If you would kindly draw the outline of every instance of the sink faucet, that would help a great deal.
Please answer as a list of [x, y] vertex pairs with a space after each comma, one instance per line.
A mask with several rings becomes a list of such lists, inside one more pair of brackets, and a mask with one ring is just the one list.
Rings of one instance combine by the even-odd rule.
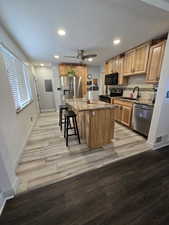
[[140, 90], [138, 86], [134, 87], [133, 91], [133, 95], [136, 90], [137, 90], [137, 94], [136, 99], [140, 98], [141, 97], [139, 93]]

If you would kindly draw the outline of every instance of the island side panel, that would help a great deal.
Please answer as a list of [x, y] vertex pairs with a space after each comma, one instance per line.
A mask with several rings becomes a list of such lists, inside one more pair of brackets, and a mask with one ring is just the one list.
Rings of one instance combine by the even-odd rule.
[[87, 130], [86, 132], [88, 122], [87, 119], [86, 114], [89, 112], [83, 111], [79, 112], [76, 112], [77, 116], [77, 121], [80, 135], [81, 139], [82, 139], [86, 140]]
[[88, 118], [89, 124], [88, 133], [86, 137], [86, 139], [87, 143], [90, 148], [98, 148], [104, 146], [104, 145], [112, 143], [112, 139], [114, 135], [114, 110], [110, 109], [100, 109], [98, 110], [93, 110], [89, 111], [86, 115]]

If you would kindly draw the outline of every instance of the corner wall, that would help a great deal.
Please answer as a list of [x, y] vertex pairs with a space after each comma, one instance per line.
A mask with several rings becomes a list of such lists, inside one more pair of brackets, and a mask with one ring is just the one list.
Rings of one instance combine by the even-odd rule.
[[[15, 174], [15, 170], [19, 159], [22, 152], [28, 136], [36, 119], [38, 115], [38, 110], [37, 108], [35, 95], [33, 85], [33, 76], [31, 76], [31, 86], [33, 91], [34, 101], [29, 106], [19, 113], [16, 113], [15, 106], [11, 92], [7, 75], [2, 55], [0, 55], [0, 137], [1, 135], [0, 142], [0, 156], [4, 163], [4, 168], [6, 168], [9, 180], [11, 187], [8, 187], [14, 190], [17, 182], [16, 181], [17, 179]], [[2, 28], [0, 26], [0, 41], [12, 51], [16, 55], [23, 61], [27, 61], [26, 57], [23, 53]], [[4, 186], [5, 182], [1, 176], [1, 186]], [[9, 192], [8, 190], [5, 191]], [[31, 119], [32, 116], [32, 121]]]
[[163, 63], [161, 72], [159, 84], [156, 101], [150, 129], [148, 140], [148, 144], [154, 149], [156, 149], [169, 145], [169, 98], [167, 98], [167, 92], [169, 92], [169, 38], [168, 38], [165, 51]]

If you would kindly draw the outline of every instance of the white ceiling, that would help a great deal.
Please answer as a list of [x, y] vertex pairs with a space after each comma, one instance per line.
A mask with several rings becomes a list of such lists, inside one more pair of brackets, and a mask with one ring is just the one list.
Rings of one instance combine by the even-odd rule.
[[166, 11], [169, 11], [169, 0], [140, 0], [151, 5], [153, 5]]
[[[163, 10], [150, 5], [138, 0], [55, 0], [0, 0], [0, 19], [2, 23], [27, 54], [33, 61], [44, 62], [56, 62], [56, 61], [53, 57], [54, 54], [58, 54], [62, 57], [57, 62], [66, 61], [63, 57], [65, 55], [76, 54], [76, 49], [84, 49], [91, 53], [98, 53], [98, 57], [94, 60], [92, 64], [100, 64], [109, 58], [122, 52], [134, 46], [150, 39], [169, 30], [169, 13]], [[57, 34], [57, 28], [65, 28], [67, 33], [66, 37], [59, 37]], [[121, 38], [122, 42], [119, 46], [113, 46], [112, 40], [117, 37]]]

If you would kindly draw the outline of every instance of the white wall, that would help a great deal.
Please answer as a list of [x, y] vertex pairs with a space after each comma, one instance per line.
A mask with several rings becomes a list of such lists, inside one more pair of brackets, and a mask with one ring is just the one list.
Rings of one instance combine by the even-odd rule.
[[89, 65], [87, 66], [88, 72], [88, 74], [92, 74], [93, 75], [92, 78], [97, 79], [101, 78], [100, 77], [100, 66], [95, 66]]
[[[1, 106], [0, 113], [0, 133], [1, 137], [0, 142], [0, 154], [1, 160], [3, 160], [6, 168], [8, 169], [9, 179], [13, 186], [16, 182], [15, 170], [19, 159], [26, 141], [28, 136], [37, 117], [38, 111], [36, 105], [36, 101], [35, 101], [22, 111], [16, 115], [15, 107], [8, 80], [2, 55], [0, 55], [0, 108]], [[14, 54], [24, 61], [27, 61], [27, 59], [19, 48], [15, 44], [5, 32], [1, 27], [0, 30], [0, 41], [4, 44], [10, 49], [14, 52]], [[3, 186], [3, 180], [0, 176], [1, 183]], [[31, 84], [32, 82], [32, 75], [31, 77]], [[32, 116], [33, 121], [30, 120]], [[34, 91], [33, 94], [34, 96]], [[2, 142], [3, 139], [3, 144]]]
[[[161, 73], [158, 90], [153, 116], [148, 139], [148, 143], [155, 149], [169, 145], [169, 100], [166, 96], [168, 91], [169, 91], [169, 37], [166, 44], [166, 48], [162, 67]], [[160, 137], [162, 138], [160, 142]]]

